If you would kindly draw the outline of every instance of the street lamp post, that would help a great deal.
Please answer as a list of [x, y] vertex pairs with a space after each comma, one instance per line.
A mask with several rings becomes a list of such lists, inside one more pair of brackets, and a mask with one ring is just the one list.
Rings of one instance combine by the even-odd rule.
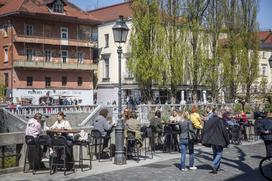
[[126, 164], [126, 160], [124, 148], [124, 124], [122, 118], [122, 113], [121, 93], [122, 95], [121, 88], [121, 62], [122, 46], [120, 46], [126, 42], [126, 41], [129, 29], [126, 24], [123, 18], [123, 16], [119, 16], [119, 18], [116, 22], [114, 26], [112, 28], [113, 32], [114, 40], [117, 46], [118, 60], [118, 72], [119, 76], [118, 87], [118, 120], [117, 125], [115, 129], [115, 143], [116, 147], [115, 152], [115, 156], [114, 163], [118, 165], [121, 165]]

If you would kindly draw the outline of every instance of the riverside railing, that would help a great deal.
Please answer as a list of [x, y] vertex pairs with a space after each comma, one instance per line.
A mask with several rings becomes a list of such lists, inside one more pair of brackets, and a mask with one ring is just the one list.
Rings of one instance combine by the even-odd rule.
[[98, 106], [96, 105], [60, 105], [58, 106], [24, 106], [6, 107], [5, 109], [16, 115], [24, 115], [22, 116], [30, 115], [34, 115], [34, 114], [39, 112], [47, 115], [56, 114], [60, 111], [64, 112], [65, 113], [82, 113], [80, 112], [90, 113]]

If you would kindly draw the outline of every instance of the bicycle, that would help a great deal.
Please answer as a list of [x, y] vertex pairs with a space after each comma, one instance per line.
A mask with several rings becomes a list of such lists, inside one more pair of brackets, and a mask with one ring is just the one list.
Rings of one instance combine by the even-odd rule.
[[260, 163], [259, 165], [259, 169], [261, 173], [261, 175], [265, 178], [270, 181], [272, 181], [272, 156], [268, 156], [268, 157], [263, 158]]

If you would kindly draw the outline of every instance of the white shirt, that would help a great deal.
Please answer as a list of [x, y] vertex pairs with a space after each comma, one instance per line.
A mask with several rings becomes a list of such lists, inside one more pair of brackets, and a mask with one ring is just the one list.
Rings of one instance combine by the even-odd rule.
[[29, 119], [29, 120], [27, 124], [25, 134], [31, 136], [33, 136], [35, 138], [39, 136], [42, 132], [41, 124], [36, 120], [36, 119], [33, 118]]
[[63, 120], [60, 122], [56, 121], [51, 127], [51, 129], [72, 129], [72, 128], [70, 124], [67, 120]]

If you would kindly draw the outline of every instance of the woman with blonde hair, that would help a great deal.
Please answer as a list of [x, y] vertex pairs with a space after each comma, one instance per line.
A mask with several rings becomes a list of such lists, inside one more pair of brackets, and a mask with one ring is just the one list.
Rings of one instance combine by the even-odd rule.
[[190, 119], [194, 128], [195, 130], [196, 128], [196, 135], [199, 140], [200, 138], [200, 133], [203, 128], [203, 122], [199, 113], [198, 112], [197, 106], [193, 105], [192, 108], [190, 116]]
[[194, 141], [193, 136], [194, 138], [195, 131], [191, 122], [189, 112], [185, 111], [183, 114], [183, 118], [185, 118], [179, 123], [180, 125], [180, 142], [181, 156], [180, 167], [181, 171], [185, 171], [187, 170], [185, 166], [186, 158], [186, 153], [187, 147], [189, 150], [189, 169], [191, 170], [195, 170], [198, 168], [194, 166]]

